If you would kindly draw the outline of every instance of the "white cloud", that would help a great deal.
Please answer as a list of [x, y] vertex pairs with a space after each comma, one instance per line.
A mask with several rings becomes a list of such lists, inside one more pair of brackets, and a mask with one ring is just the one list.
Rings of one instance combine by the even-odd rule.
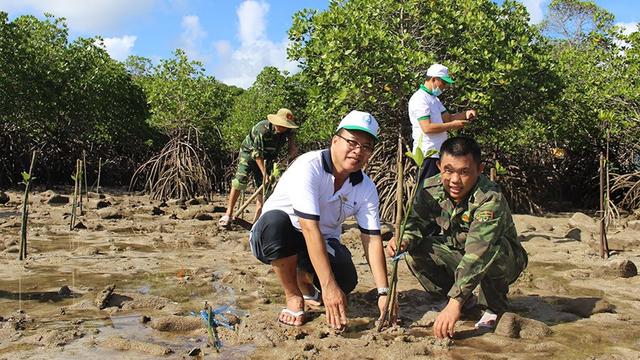
[[536, 24], [541, 22], [543, 20], [544, 12], [544, 4], [548, 0], [518, 0], [527, 8], [530, 15], [530, 23]]
[[[624, 23], [620, 22], [615, 24], [620, 30], [622, 35], [629, 35], [633, 33], [633, 32], [640, 31], [640, 28], [639, 23]], [[632, 45], [628, 42], [622, 40], [618, 38], [614, 40], [616, 44], [619, 47], [623, 49], [628, 48]]]
[[629, 35], [634, 32], [639, 30], [638, 23], [616, 23], [615, 25], [619, 27], [624, 35]]
[[238, 7], [237, 12], [239, 23], [239, 37], [242, 43], [248, 43], [263, 39], [265, 37], [266, 21], [266, 16], [269, 10], [269, 5], [263, 1], [260, 2], [252, 0], [246, 0]]
[[80, 0], [0, 0], [0, 8], [9, 11], [19, 11], [27, 9], [33, 10], [39, 13], [51, 13], [57, 17], [65, 17], [70, 28], [71, 29], [83, 32], [99, 32], [113, 30], [117, 29], [117, 27], [124, 19], [138, 15], [146, 12], [152, 10], [158, 0]]
[[206, 38], [207, 34], [202, 27], [198, 16], [193, 15], [189, 15], [182, 18], [181, 26], [183, 30], [179, 39], [179, 47], [182, 48], [190, 59], [206, 62], [211, 56], [199, 50], [204, 39]]
[[240, 42], [240, 47], [231, 50], [228, 42], [220, 41], [214, 44], [221, 59], [221, 63], [216, 72], [216, 77], [224, 83], [246, 88], [252, 85], [260, 71], [266, 66], [273, 66], [279, 69], [294, 73], [299, 70], [297, 62], [287, 61], [286, 50], [289, 44], [286, 38], [279, 42], [273, 42], [266, 37], [267, 17], [269, 6], [265, 1], [246, 0], [237, 8], [238, 24], [238, 35]]
[[118, 37], [106, 38], [103, 40], [102, 44], [111, 57], [114, 59], [121, 61], [125, 60], [131, 53], [131, 51], [135, 44], [137, 37], [129, 35], [124, 36], [119, 38]]

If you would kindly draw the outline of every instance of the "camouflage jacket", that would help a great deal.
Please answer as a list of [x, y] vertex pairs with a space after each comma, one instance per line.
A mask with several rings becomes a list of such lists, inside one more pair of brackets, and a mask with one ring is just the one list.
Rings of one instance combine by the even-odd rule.
[[448, 294], [452, 298], [457, 298], [465, 301], [470, 297], [472, 292], [479, 284], [491, 264], [507, 251], [515, 256], [516, 263], [526, 266], [527, 256], [518, 239], [515, 227], [509, 207], [497, 184], [491, 181], [484, 175], [480, 176], [477, 183], [468, 196], [458, 204], [454, 203], [445, 192], [439, 174], [424, 181], [415, 198], [412, 211], [405, 226], [403, 241], [409, 240], [409, 250], [413, 249], [428, 237], [437, 243], [442, 243], [464, 255], [455, 271], [455, 282]]
[[241, 146], [241, 153], [249, 155], [252, 159], [261, 158], [268, 160], [275, 160], [279, 151], [291, 135], [291, 130], [278, 134], [275, 130], [274, 126], [267, 120], [263, 120], [256, 124], [245, 138]]

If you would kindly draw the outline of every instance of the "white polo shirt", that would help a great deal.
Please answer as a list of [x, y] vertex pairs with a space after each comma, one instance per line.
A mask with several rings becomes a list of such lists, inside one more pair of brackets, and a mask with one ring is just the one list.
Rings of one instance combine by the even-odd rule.
[[409, 101], [408, 106], [409, 117], [412, 125], [413, 151], [420, 145], [425, 154], [429, 150], [435, 150], [439, 152], [431, 157], [439, 157], [440, 148], [443, 142], [447, 140], [447, 132], [435, 133], [427, 134], [422, 132], [419, 122], [428, 119], [434, 124], [443, 123], [442, 114], [448, 111], [446, 109], [437, 97], [432, 95], [423, 84], [412, 96]]
[[325, 239], [334, 238], [339, 240], [342, 230], [342, 224], [349, 216], [354, 216], [362, 232], [367, 234], [380, 235], [379, 206], [379, 200], [376, 188], [371, 179], [360, 170], [351, 174], [348, 179], [338, 191], [334, 193], [334, 185], [333, 166], [329, 149], [305, 153], [297, 158], [285, 172], [280, 179], [273, 193], [264, 204], [263, 213], [278, 209], [287, 213], [294, 227], [300, 230], [299, 218], [309, 219], [319, 221], [320, 232]]

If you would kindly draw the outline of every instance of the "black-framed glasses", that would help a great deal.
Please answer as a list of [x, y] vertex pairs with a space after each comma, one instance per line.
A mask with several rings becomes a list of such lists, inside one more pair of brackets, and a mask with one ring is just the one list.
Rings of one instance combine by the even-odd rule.
[[348, 139], [338, 134], [334, 134], [337, 136], [346, 141], [350, 150], [353, 150], [359, 147], [362, 151], [368, 154], [372, 153], [374, 149], [373, 145], [367, 144], [361, 144], [361, 143], [357, 141], [352, 139]]

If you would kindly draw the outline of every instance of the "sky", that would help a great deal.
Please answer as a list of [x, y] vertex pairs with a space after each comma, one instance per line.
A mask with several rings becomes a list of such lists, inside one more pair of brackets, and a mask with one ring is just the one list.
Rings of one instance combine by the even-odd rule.
[[[246, 88], [250, 86], [264, 66], [272, 66], [294, 73], [299, 69], [296, 63], [287, 60], [286, 51], [288, 43], [287, 32], [291, 25], [293, 13], [305, 8], [324, 10], [328, 5], [328, 0], [0, 0], [0, 11], [8, 12], [10, 21], [21, 15], [33, 15], [42, 19], [45, 12], [66, 18], [71, 38], [101, 36], [104, 40], [104, 45], [111, 57], [117, 60], [123, 60], [130, 55], [144, 56], [156, 62], [160, 59], [172, 57], [172, 53], [177, 47], [185, 50], [189, 58], [202, 61], [208, 74], [225, 83]], [[597, 4], [614, 14], [618, 23], [630, 31], [635, 28], [640, 20], [640, 0], [595, 0]], [[529, 9], [532, 24], [541, 21], [550, 0], [518, 0]]]

